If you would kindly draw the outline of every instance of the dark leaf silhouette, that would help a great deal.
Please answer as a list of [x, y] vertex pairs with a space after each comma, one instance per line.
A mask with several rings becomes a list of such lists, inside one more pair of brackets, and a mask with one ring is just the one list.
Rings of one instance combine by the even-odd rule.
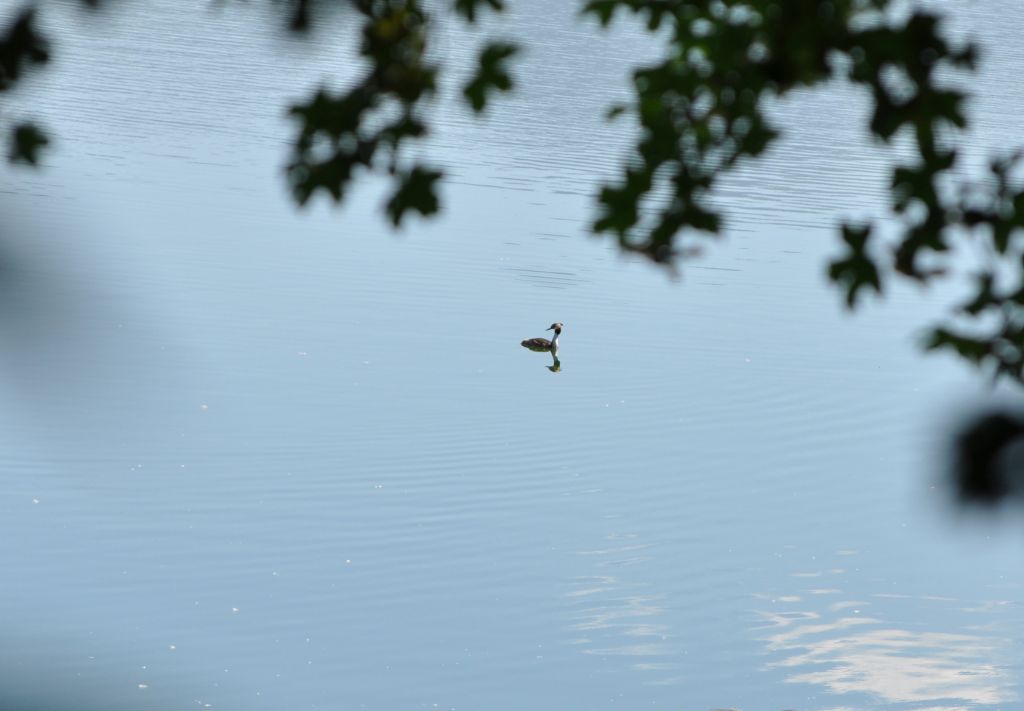
[[9, 89], [22, 75], [26, 66], [45, 63], [49, 58], [48, 42], [36, 30], [33, 9], [26, 9], [15, 18], [0, 39], [0, 91]]
[[[305, 204], [319, 191], [338, 201], [342, 201], [349, 185], [361, 172], [386, 172], [398, 183], [395, 195], [397, 212], [388, 211], [392, 221], [397, 222], [408, 207], [419, 209], [425, 214], [433, 211], [415, 190], [410, 197], [408, 181], [419, 172], [402, 172], [401, 149], [407, 142], [428, 135], [427, 125], [420, 117], [419, 104], [434, 93], [438, 68], [427, 59], [430, 17], [415, 0], [387, 0], [372, 2], [361, 0], [353, 3], [362, 16], [362, 36], [361, 53], [368, 62], [368, 68], [358, 82], [346, 91], [337, 93], [321, 88], [306, 102], [293, 106], [289, 113], [300, 123], [287, 173], [294, 197], [299, 204]], [[406, 203], [410, 198], [419, 198], [418, 202]]]
[[504, 9], [503, 3], [499, 0], [455, 0], [454, 5], [455, 10], [467, 21], [471, 23], [475, 22], [477, 18], [478, 8], [482, 7], [489, 8], [497, 13]]
[[463, 95], [475, 112], [479, 113], [484, 110], [487, 100], [488, 94], [493, 91], [509, 91], [513, 86], [513, 81], [507, 71], [505, 61], [514, 55], [518, 50], [514, 45], [496, 42], [487, 45], [480, 54], [478, 70], [474, 77], [468, 82], [463, 91]]
[[863, 288], [870, 288], [877, 292], [881, 292], [881, 282], [876, 264], [867, 253], [867, 246], [871, 231], [871, 227], [856, 227], [844, 225], [842, 229], [842, 237], [848, 248], [848, 252], [846, 256], [831, 263], [829, 267], [829, 277], [841, 285], [846, 289], [846, 301], [849, 308], [856, 306], [858, 294]]
[[1018, 413], [995, 411], [976, 416], [962, 425], [955, 437], [953, 464], [951, 473], [954, 490], [960, 501], [968, 504], [995, 505], [1013, 494], [1019, 498], [1024, 492], [1024, 463], [1021, 459], [1020, 450], [1014, 451], [1012, 446], [1024, 444], [1024, 422]]
[[409, 172], [399, 176], [400, 183], [397, 189], [386, 205], [387, 214], [395, 226], [399, 226], [407, 210], [413, 210], [424, 216], [436, 213], [439, 208], [439, 201], [437, 197], [435, 183], [443, 177], [441, 172], [416, 166]]
[[15, 127], [12, 132], [12, 138], [10, 150], [10, 159], [14, 162], [21, 162], [33, 165], [38, 163], [40, 149], [48, 144], [48, 139], [38, 127], [32, 124], [22, 124]]

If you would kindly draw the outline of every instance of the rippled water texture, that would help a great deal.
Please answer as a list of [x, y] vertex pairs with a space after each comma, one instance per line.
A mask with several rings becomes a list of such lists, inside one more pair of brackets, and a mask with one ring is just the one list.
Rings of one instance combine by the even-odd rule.
[[[528, 1], [492, 27], [525, 42], [518, 89], [477, 124], [447, 95], [436, 99], [437, 134], [424, 152], [446, 170], [445, 214], [394, 236], [380, 219], [380, 185], [367, 180], [342, 209], [295, 210], [281, 175], [290, 131], [284, 107], [322, 82], [341, 84], [352, 74], [351, 56], [326, 30], [308, 41], [285, 37], [269, 4], [124, 3], [97, 17], [70, 5], [43, 9], [57, 40], [54, 63], [13, 98], [9, 110], [39, 117], [57, 138], [43, 171], [5, 170], [0, 265], [0, 472], [0, 689], [6, 709], [640, 709], [1012, 709], [1020, 701], [1022, 545], [1016, 525], [981, 525], [952, 515], [935, 483], [942, 428], [984, 386], [954, 362], [919, 354], [914, 334], [944, 307], [948, 294], [897, 289], [851, 318], [822, 277], [839, 216], [867, 215], [884, 207], [888, 156], [860, 133], [865, 97], [841, 85], [773, 107], [787, 137], [764, 161], [729, 176], [717, 198], [729, 213], [728, 232], [675, 280], [587, 235], [594, 186], [625, 157], [629, 126], [603, 122], [604, 109], [626, 92], [629, 67], [657, 51], [645, 34], [625, 24], [609, 35], [579, 20], [572, 4]], [[972, 161], [1024, 139], [1018, 3], [941, 3], [957, 15], [952, 30], [984, 41], [985, 70], [972, 85]], [[557, 373], [550, 357], [518, 346], [556, 320], [566, 323]], [[437, 49], [440, 59], [458, 65], [475, 49], [452, 30]]]

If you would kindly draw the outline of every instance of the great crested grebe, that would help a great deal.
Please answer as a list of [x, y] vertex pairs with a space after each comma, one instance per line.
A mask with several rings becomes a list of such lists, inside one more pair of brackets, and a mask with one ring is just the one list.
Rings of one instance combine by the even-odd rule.
[[556, 354], [558, 347], [558, 341], [562, 330], [563, 324], [559, 322], [555, 322], [547, 330], [554, 330], [553, 340], [549, 340], [544, 338], [534, 338], [521, 341], [521, 346], [537, 351], [549, 351]]

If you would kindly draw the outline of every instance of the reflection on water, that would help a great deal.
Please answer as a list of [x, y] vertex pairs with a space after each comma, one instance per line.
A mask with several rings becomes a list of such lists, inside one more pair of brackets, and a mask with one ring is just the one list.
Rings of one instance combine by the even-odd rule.
[[652, 591], [649, 585], [630, 580], [627, 569], [650, 560], [646, 552], [649, 546], [636, 542], [636, 534], [610, 534], [607, 538], [611, 545], [580, 551], [578, 555], [596, 558], [595, 565], [601, 572], [591, 575], [577, 576], [566, 596], [576, 610], [572, 617], [570, 644], [578, 645], [584, 654], [599, 657], [625, 659], [630, 670], [645, 672], [660, 672], [660, 676], [646, 681], [655, 684], [670, 684], [679, 682], [677, 653], [670, 641], [669, 626], [665, 622], [665, 595]]
[[[862, 694], [889, 705], [894, 704], [929, 704], [929, 709], [966, 709], [1017, 701], [1013, 677], [1003, 660], [1008, 659], [1009, 641], [971, 624], [955, 630], [934, 629], [937, 619], [946, 624], [955, 613], [990, 614], [1003, 606], [991, 603], [965, 605], [948, 598], [880, 594], [872, 596], [886, 612], [875, 616], [868, 614], [872, 602], [840, 599], [841, 589], [816, 587], [806, 590], [807, 595], [784, 595], [771, 599], [777, 608], [758, 612], [770, 634], [764, 640], [775, 659], [766, 668], [782, 672], [786, 683], [817, 685], [836, 695]], [[885, 618], [899, 600], [927, 618], [927, 625], [903, 626]], [[926, 609], [950, 605], [952, 610]], [[832, 575], [840, 575], [845, 571], [833, 570]]]
[[545, 367], [552, 372], [560, 372], [561, 368], [561, 362], [557, 355], [558, 351], [557, 349], [553, 350], [549, 348], [537, 347], [532, 347], [525, 344], [522, 346], [534, 352], [540, 352], [547, 353], [551, 356], [552, 362], [550, 365], [546, 365]]

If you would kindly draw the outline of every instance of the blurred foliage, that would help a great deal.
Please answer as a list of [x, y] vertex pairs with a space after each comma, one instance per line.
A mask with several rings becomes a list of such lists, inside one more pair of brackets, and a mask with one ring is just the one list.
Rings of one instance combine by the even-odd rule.
[[34, 124], [27, 123], [15, 126], [12, 131], [9, 157], [12, 162], [22, 162], [32, 165], [38, 164], [39, 150], [48, 144], [49, 140], [39, 127]]
[[504, 43], [496, 42], [487, 45], [480, 54], [478, 69], [473, 77], [466, 85], [463, 91], [464, 96], [474, 111], [478, 113], [482, 112], [486, 105], [488, 94], [493, 91], [510, 91], [513, 86], [513, 81], [507, 70], [505, 62], [519, 50], [516, 46]]
[[13, 20], [0, 39], [0, 90], [5, 91], [10, 89], [23, 74], [27, 66], [44, 63], [50, 59], [46, 41], [37, 31], [34, 24], [34, 9], [28, 8], [19, 13]]
[[[941, 35], [939, 17], [926, 9], [912, 9], [900, 20], [888, 0], [726, 0], [690, 1], [592, 0], [585, 10], [608, 25], [620, 9], [643, 16], [649, 29], [666, 31], [668, 51], [664, 61], [634, 72], [635, 100], [629, 108], [642, 126], [635, 153], [618, 181], [601, 189], [595, 231], [615, 234], [624, 249], [641, 253], [658, 262], [673, 263], [683, 254], [676, 245], [691, 232], [717, 233], [723, 216], [707, 202], [717, 179], [741, 160], [757, 158], [779, 134], [764, 113], [765, 100], [842, 76], [866, 90], [874, 103], [867, 129], [885, 144], [898, 136], [911, 138], [916, 158], [891, 170], [891, 200], [900, 230], [884, 241], [873, 224], [840, 226], [846, 251], [830, 265], [829, 276], [842, 289], [851, 308], [866, 290], [881, 293], [886, 279], [895, 274], [922, 283], [949, 272], [950, 252], [959, 240], [971, 239], [990, 255], [991, 267], [977, 279], [978, 289], [951, 323], [934, 328], [926, 339], [928, 348], [947, 350], [998, 374], [1024, 380], [1024, 271], [1018, 233], [1024, 222], [1024, 192], [1012, 176], [1021, 163], [1020, 154], [991, 162], [989, 180], [958, 185], [952, 174], [957, 162], [956, 136], [966, 125], [963, 91], [945, 86], [937, 77], [975, 68], [976, 51], [973, 45], [953, 46]], [[995, 286], [1003, 281], [1014, 285], [1002, 291]]]
[[[663, 48], [660, 60], [633, 71], [633, 99], [608, 111], [610, 119], [628, 112], [639, 127], [634, 148], [615, 179], [600, 187], [593, 231], [614, 236], [622, 248], [672, 268], [695, 250], [695, 238], [719, 233], [727, 216], [710, 201], [718, 179], [742, 162], [760, 157], [780, 135], [765, 109], [770, 102], [794, 90], [817, 87], [841, 77], [862, 88], [873, 102], [866, 129], [884, 144], [909, 138], [914, 157], [893, 167], [888, 187], [898, 228], [893, 235], [872, 223], [840, 225], [844, 252], [833, 261], [828, 272], [852, 309], [866, 292], [881, 293], [894, 276], [924, 283], [950, 272], [956, 245], [968, 239], [989, 262], [975, 278], [976, 290], [950, 320], [929, 332], [926, 347], [948, 351], [997, 374], [1024, 381], [1024, 252], [1018, 235], [1024, 223], [1024, 191], [1017, 177], [1023, 159], [1018, 153], [991, 162], [987, 178], [970, 184], [957, 178], [957, 137], [967, 124], [964, 91], [949, 85], [948, 76], [975, 69], [976, 47], [947, 41], [936, 10], [890, 0], [586, 0], [581, 13], [607, 27], [624, 13], [639, 17]], [[341, 202], [358, 176], [376, 172], [392, 181], [384, 212], [397, 227], [410, 212], [429, 215], [438, 211], [442, 171], [410, 156], [428, 134], [441, 83], [465, 67], [444, 66], [430, 49], [433, 38], [452, 29], [450, 20], [468, 26], [504, 9], [502, 0], [283, 0], [289, 28], [302, 33], [315, 26], [316, 12], [341, 7], [357, 20], [361, 64], [357, 78], [343, 90], [321, 88], [290, 110], [298, 126], [286, 172], [292, 193], [300, 205], [320, 194]], [[509, 65], [518, 50], [513, 43], [485, 41], [460, 95], [475, 113], [483, 112], [494, 95], [514, 88]], [[34, 28], [32, 10], [25, 10], [12, 21], [0, 41], [0, 91], [11, 88], [29, 65], [47, 60], [46, 42]], [[25, 123], [12, 130], [10, 154], [13, 160], [36, 163], [47, 138], [39, 129]]]
[[416, 211], [423, 215], [431, 215], [439, 210], [439, 201], [435, 192], [435, 184], [443, 175], [438, 171], [434, 171], [415, 166], [408, 172], [399, 174], [399, 184], [394, 194], [386, 206], [387, 214], [395, 226], [399, 225], [405, 212], [411, 209]]
[[454, 0], [454, 9], [467, 21], [471, 23], [475, 22], [477, 18], [478, 7], [489, 8], [494, 11], [499, 12], [503, 10], [504, 6], [501, 0]]
[[360, 53], [368, 65], [361, 78], [349, 89], [337, 93], [322, 88], [306, 103], [293, 106], [290, 113], [301, 123], [288, 172], [294, 198], [303, 205], [319, 190], [340, 201], [359, 170], [382, 167], [394, 176], [398, 185], [388, 204], [391, 217], [397, 225], [407, 210], [431, 206], [436, 211], [436, 201], [422, 191], [431, 191], [435, 181], [422, 178], [438, 172], [419, 165], [403, 171], [401, 163], [401, 148], [408, 140], [423, 137], [428, 132], [421, 105], [436, 91], [437, 66], [427, 58], [429, 16], [416, 0], [352, 0], [352, 5], [362, 16]]
[[[443, 172], [419, 161], [406, 160], [403, 147], [429, 134], [429, 111], [437, 90], [440, 67], [429, 55], [429, 44], [436, 24], [425, 3], [414, 0], [346, 0], [361, 17], [360, 54], [366, 66], [357, 83], [339, 93], [320, 88], [307, 103], [294, 105], [290, 111], [300, 124], [287, 172], [295, 200], [304, 205], [318, 192], [324, 192], [336, 201], [343, 200], [348, 187], [361, 171], [380, 171], [391, 176], [393, 187], [384, 209], [396, 228], [410, 211], [429, 216], [439, 210], [440, 203], [435, 190]], [[504, 62], [516, 52], [515, 46], [497, 42], [484, 46], [475, 72], [462, 93], [474, 111], [481, 112], [494, 91], [508, 91], [514, 85]], [[482, 8], [500, 12], [503, 6], [496, 0], [454, 0], [453, 11], [466, 23], [475, 22]], [[311, 0], [296, 2], [292, 27], [308, 27]]]
[[[15, 15], [0, 37], [0, 92], [6, 92], [13, 89], [31, 66], [43, 64], [49, 60], [49, 52], [47, 40], [37, 31], [35, 23], [35, 11], [31, 8], [26, 8]], [[47, 138], [40, 128], [30, 123], [22, 123], [10, 129], [9, 150], [8, 154], [11, 162], [23, 162], [35, 165], [38, 161], [39, 149], [47, 143]]]
[[992, 506], [1012, 498], [1021, 502], [1024, 491], [1024, 413], [1009, 411], [993, 411], [974, 416], [959, 426], [954, 438], [951, 477], [956, 499], [965, 504]]
[[855, 305], [859, 291], [863, 288], [870, 287], [877, 292], [881, 290], [881, 285], [878, 267], [865, 250], [870, 233], [870, 228], [843, 225], [842, 230], [842, 237], [848, 248], [847, 258], [834, 260], [829, 269], [829, 278], [846, 288], [847, 305], [851, 307]]

